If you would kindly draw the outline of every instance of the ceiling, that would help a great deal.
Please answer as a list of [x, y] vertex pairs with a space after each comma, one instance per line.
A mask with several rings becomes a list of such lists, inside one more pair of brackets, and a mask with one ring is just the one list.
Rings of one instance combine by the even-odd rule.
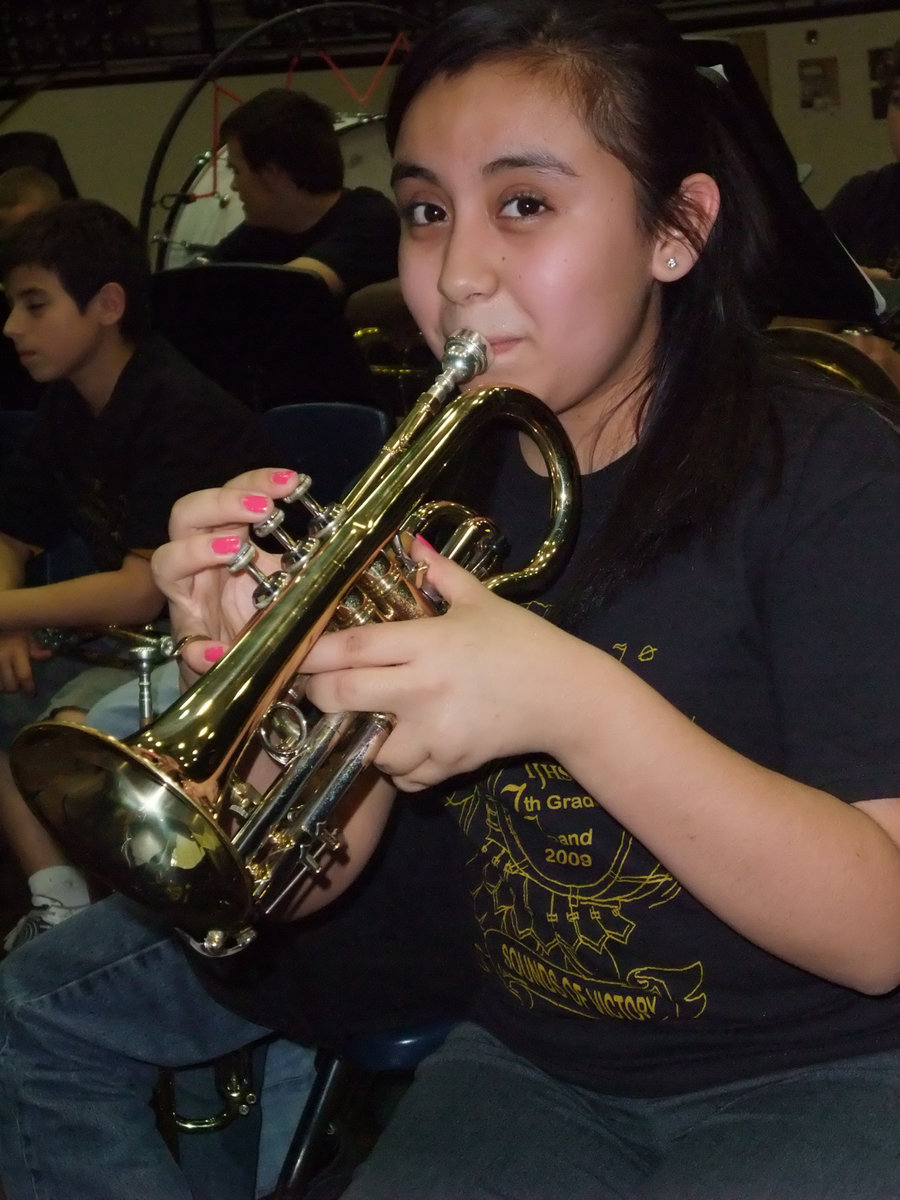
[[[303, 17], [287, 18], [285, 14], [300, 7], [295, 0], [0, 0], [0, 94], [15, 107], [35, 90], [135, 80], [197, 78], [216, 56], [226, 54], [230, 73], [258, 70], [299, 51], [319, 46], [342, 52], [345, 63], [380, 61], [398, 26], [371, 4], [340, 2], [305, 7]], [[889, 0], [655, 0], [680, 28], [688, 32], [897, 9]], [[392, 10], [402, 10], [406, 23], [427, 27], [462, 0], [384, 0]]]

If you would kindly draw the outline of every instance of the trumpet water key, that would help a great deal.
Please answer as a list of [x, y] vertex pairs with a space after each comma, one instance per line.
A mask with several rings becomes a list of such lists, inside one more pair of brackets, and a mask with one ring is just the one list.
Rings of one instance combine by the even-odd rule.
[[[422, 395], [365, 473], [334, 506], [322, 507], [313, 500], [309, 479], [303, 476], [287, 502], [303, 504], [310, 516], [306, 535], [298, 540], [286, 532], [281, 508], [255, 529], [277, 539], [283, 548], [280, 570], [268, 577], [257, 568], [254, 543], [244, 543], [229, 568], [254, 575], [256, 614], [221, 660], [148, 726], [124, 741], [61, 722], [41, 722], [23, 729], [11, 751], [12, 770], [25, 799], [71, 857], [114, 888], [165, 917], [207, 955], [231, 954], [249, 943], [259, 922], [274, 914], [298, 885], [320, 872], [341, 848], [341, 808], [351, 786], [372, 763], [394, 720], [389, 713], [318, 714], [305, 700], [301, 663], [322, 631], [370, 622], [432, 618], [445, 610], [415, 552], [415, 533], [450, 529], [441, 549], [503, 596], [533, 587], [557, 569], [571, 542], [578, 513], [578, 473], [570, 444], [556, 417], [533, 395], [505, 386], [462, 392], [459, 387], [486, 369], [488, 349], [477, 333], [462, 331], [448, 339], [439, 376]], [[495, 420], [510, 424], [535, 442], [546, 464], [550, 485], [548, 527], [531, 561], [516, 572], [496, 573], [504, 548], [502, 536], [490, 521], [455, 502], [433, 498], [442, 474], [458, 462], [467, 442]], [[262, 752], [275, 764], [275, 781], [261, 794], [247, 780], [251, 766]]]

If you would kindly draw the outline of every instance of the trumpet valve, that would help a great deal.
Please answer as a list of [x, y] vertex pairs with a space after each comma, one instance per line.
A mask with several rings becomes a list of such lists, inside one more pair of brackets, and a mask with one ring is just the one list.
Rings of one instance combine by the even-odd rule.
[[251, 541], [245, 541], [227, 566], [230, 573], [235, 574], [245, 571], [258, 583], [253, 595], [253, 601], [257, 609], [265, 608], [290, 580], [290, 576], [283, 570], [267, 577], [254, 563], [258, 550]]
[[311, 875], [316, 876], [323, 871], [325, 864], [320, 861], [320, 857], [328, 852], [335, 854], [341, 849], [343, 843], [337, 830], [330, 828], [323, 823], [319, 823], [316, 828], [311, 841], [307, 846], [301, 848], [299, 856], [301, 864]]
[[259, 804], [261, 799], [259, 792], [248, 784], [240, 780], [232, 784], [229, 795], [228, 811], [239, 818], [246, 819]]
[[300, 474], [296, 488], [282, 499], [284, 504], [292, 504], [299, 501], [307, 510], [311, 517], [311, 533], [319, 540], [323, 540], [335, 530], [345, 515], [346, 509], [337, 503], [324, 508], [308, 493], [312, 483], [311, 476]]

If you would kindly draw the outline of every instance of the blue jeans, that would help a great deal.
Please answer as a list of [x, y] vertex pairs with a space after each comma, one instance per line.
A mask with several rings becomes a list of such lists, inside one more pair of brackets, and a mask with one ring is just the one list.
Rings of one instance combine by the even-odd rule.
[[378, 1144], [343, 1196], [348, 1200], [558, 1200], [896, 1200], [900, 1195], [900, 1053], [890, 1052], [790, 1071], [674, 1097], [635, 1099], [599, 1095], [549, 1078], [474, 1025], [460, 1025], [450, 1034], [443, 1047], [425, 1061]]
[[[197, 980], [177, 940], [119, 897], [111, 897], [85, 910], [16, 950], [0, 965], [0, 1173], [8, 1200], [108, 1200], [187, 1200], [198, 1195], [232, 1196], [232, 1191], [193, 1191], [157, 1132], [149, 1101], [157, 1079], [157, 1065], [179, 1068], [213, 1059], [270, 1033], [216, 1004]], [[193, 1135], [198, 1146], [201, 1137], [213, 1140], [220, 1135]], [[223, 1171], [222, 1185], [228, 1189], [228, 1171]]]
[[[245, 1200], [271, 1191], [313, 1075], [313, 1053], [307, 1048], [269, 1037], [269, 1031], [219, 1006], [196, 979], [181, 943], [161, 923], [120, 897], [111, 896], [14, 951], [0, 966], [0, 1173], [7, 1200], [122, 1200]], [[179, 1168], [159, 1136], [149, 1102], [160, 1066], [176, 1068], [176, 1108], [187, 1115], [207, 1115], [222, 1106], [212, 1087], [212, 1068], [195, 1066], [251, 1043], [259, 1044], [254, 1068], [265, 1071], [260, 1108], [220, 1133], [181, 1135]], [[135, 681], [104, 698], [89, 714], [89, 722], [120, 737], [137, 726], [137, 685]], [[161, 705], [170, 703], [177, 691], [177, 668], [168, 664], [156, 673]]]

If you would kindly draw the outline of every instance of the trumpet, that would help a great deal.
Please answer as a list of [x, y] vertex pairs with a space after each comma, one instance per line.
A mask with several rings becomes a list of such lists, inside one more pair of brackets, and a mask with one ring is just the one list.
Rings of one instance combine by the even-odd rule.
[[[302, 661], [322, 631], [377, 621], [417, 619], [439, 615], [446, 607], [415, 556], [415, 533], [439, 527], [451, 529], [441, 551], [460, 562], [499, 595], [512, 595], [533, 587], [558, 569], [571, 543], [578, 515], [578, 473], [571, 445], [557, 418], [532, 394], [501, 385], [462, 393], [458, 389], [486, 369], [488, 348], [479, 334], [462, 329], [447, 340], [438, 377], [421, 396], [365, 472], [336, 504], [323, 509], [310, 495], [310, 480], [303, 475], [287, 502], [300, 502], [310, 514], [307, 535], [296, 540], [285, 531], [281, 507], [254, 529], [282, 545], [281, 569], [268, 577], [257, 568], [255, 543], [245, 542], [228, 568], [254, 575], [256, 613], [223, 657], [150, 724], [123, 742], [78, 725], [43, 721], [24, 728], [11, 749], [11, 770], [27, 802], [72, 859], [110, 886], [165, 918], [202, 953], [214, 957], [235, 953], [250, 943], [260, 922], [276, 915], [300, 884], [320, 873], [341, 852], [340, 805], [352, 784], [371, 765], [394, 722], [390, 713], [317, 714], [303, 697]], [[547, 530], [530, 562], [517, 571], [494, 573], [506, 548], [495, 524], [457, 503], [432, 499], [440, 475], [455, 463], [465, 442], [497, 419], [510, 424], [534, 442], [546, 464], [551, 489]], [[275, 781], [261, 793], [247, 779], [260, 752], [277, 764]]]

